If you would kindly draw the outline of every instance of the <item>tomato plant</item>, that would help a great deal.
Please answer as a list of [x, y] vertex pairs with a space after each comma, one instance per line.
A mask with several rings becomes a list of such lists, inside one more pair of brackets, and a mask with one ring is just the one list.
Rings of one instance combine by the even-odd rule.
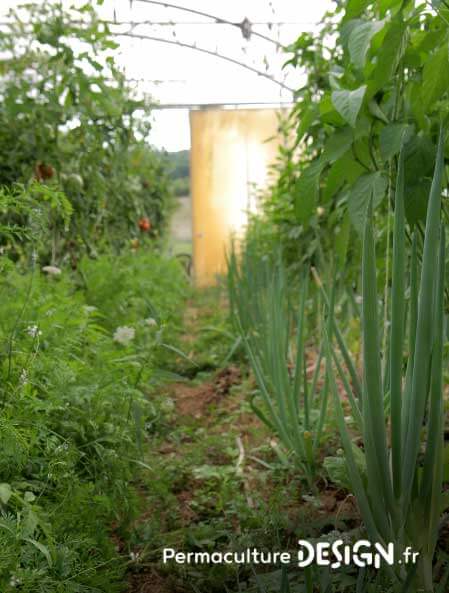
[[150, 130], [149, 107], [146, 101], [136, 100], [122, 73], [114, 61], [114, 51], [118, 46], [112, 39], [107, 25], [99, 20], [91, 5], [66, 11], [58, 4], [28, 5], [26, 19], [13, 12], [8, 31], [0, 33], [0, 54], [4, 57], [0, 63], [0, 184], [10, 186], [16, 182], [27, 183], [34, 179], [64, 191], [73, 206], [73, 214], [69, 225], [66, 229], [55, 221], [51, 225], [46, 255], [54, 262], [67, 257], [76, 263], [79, 251], [84, 250], [93, 255], [108, 245], [118, 250], [136, 234], [136, 221], [143, 216], [151, 217], [153, 237], [163, 229], [171, 197], [164, 158], [149, 146], [146, 139]]

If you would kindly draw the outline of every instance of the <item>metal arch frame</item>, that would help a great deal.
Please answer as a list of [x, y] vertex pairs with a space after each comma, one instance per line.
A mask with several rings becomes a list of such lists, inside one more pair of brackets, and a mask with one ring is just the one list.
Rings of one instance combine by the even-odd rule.
[[[233, 64], [241, 67], [276, 84], [289, 92], [294, 93], [294, 89], [278, 80], [273, 76], [239, 60], [199, 46], [195, 44], [190, 44], [177, 40], [166, 39], [159, 37], [135, 33], [133, 32], [136, 27], [144, 23], [137, 22], [128, 24], [132, 27], [127, 31], [119, 33], [119, 32], [110, 31], [113, 36], [120, 37], [125, 37], [149, 40], [168, 44], [197, 51], [226, 61]], [[211, 19], [216, 23], [232, 26], [239, 28], [245, 37], [245, 32], [244, 27], [246, 19], [241, 23], [236, 23], [220, 17], [201, 11], [180, 6], [160, 0], [130, 0], [131, 7], [134, 1], [166, 7], [187, 12]], [[256, 36], [273, 43], [279, 48], [285, 49], [284, 46], [271, 38], [257, 32], [250, 30], [249, 34]], [[106, 24], [119, 26], [126, 23], [104, 21]]]
[[[245, 32], [244, 28], [246, 19], [241, 23], [238, 23], [219, 17], [215, 15], [194, 9], [192, 9], [167, 2], [158, 0], [130, 0], [130, 4], [132, 7], [133, 1], [138, 2], [162, 6], [167, 8], [171, 8], [211, 19], [218, 23], [220, 23], [239, 28], [245, 38]], [[277, 48], [284, 49], [284, 46], [279, 42], [272, 38], [250, 29], [250, 35], [253, 35], [271, 43], [275, 44]], [[251, 24], [248, 20], [248, 24], [251, 25]]]
[[267, 79], [293, 94], [296, 90], [276, 79], [271, 75], [231, 57], [201, 47], [176, 40], [166, 39], [158, 37], [130, 32], [123, 32], [121, 33], [112, 33], [116, 37], [126, 37], [160, 42], [201, 52], [216, 58], [219, 58], [246, 69], [262, 77]]
[[[198, 51], [216, 58], [221, 59], [246, 69], [253, 73], [266, 79], [286, 90], [292, 93], [296, 90], [278, 80], [269, 74], [236, 59], [219, 53], [219, 52], [200, 47], [176, 40], [172, 40], [146, 35], [135, 33], [131, 31], [119, 33], [117, 32], [111, 31], [111, 35], [115, 37], [125, 37], [150, 40], [165, 43]], [[0, 26], [7, 26], [11, 23], [1, 21]], [[106, 21], [103, 22], [110, 24]]]

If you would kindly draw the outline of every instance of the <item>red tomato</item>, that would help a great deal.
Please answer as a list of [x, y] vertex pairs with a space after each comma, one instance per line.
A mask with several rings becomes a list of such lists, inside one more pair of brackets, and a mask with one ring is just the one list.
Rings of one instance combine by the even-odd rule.
[[151, 228], [151, 221], [146, 217], [144, 217], [140, 219], [138, 223], [139, 229], [143, 232], [148, 232]]
[[43, 181], [49, 179], [50, 179], [54, 176], [55, 172], [54, 168], [50, 165], [43, 163], [38, 163], [35, 169], [36, 177], [39, 181]]

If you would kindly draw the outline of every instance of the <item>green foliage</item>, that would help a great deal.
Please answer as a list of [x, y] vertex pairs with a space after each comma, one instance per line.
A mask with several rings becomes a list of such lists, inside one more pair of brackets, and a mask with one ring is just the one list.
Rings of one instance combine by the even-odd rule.
[[139, 218], [146, 217], [151, 221], [150, 236], [155, 237], [163, 231], [170, 204], [171, 196], [164, 157], [152, 150], [145, 141], [150, 128], [148, 119], [149, 107], [145, 102], [136, 100], [123, 75], [114, 62], [114, 51], [118, 46], [113, 42], [107, 25], [99, 20], [91, 6], [65, 11], [60, 3], [46, 2], [28, 6], [26, 19], [12, 13], [12, 22], [0, 35], [0, 180], [0, 185], [27, 184], [34, 179], [64, 192], [72, 205], [73, 213], [68, 227], [50, 219], [46, 255], [53, 264], [68, 258], [76, 266], [80, 249], [92, 255], [107, 244], [118, 250], [132, 238], [140, 235], [138, 224]]
[[138, 253], [130, 251], [119, 256], [104, 255], [95, 260], [84, 257], [79, 266], [79, 273], [84, 285], [85, 298], [89, 306], [95, 306], [100, 317], [99, 322], [107, 328], [111, 329], [125, 323], [138, 323], [144, 320], [154, 322], [154, 327], [162, 328], [166, 325], [179, 323], [180, 319], [179, 303], [186, 294], [186, 281], [181, 281], [183, 273], [181, 265], [176, 259], [165, 259], [155, 253], [147, 252]]
[[306, 378], [306, 325], [307, 275], [302, 275], [299, 291], [299, 304], [293, 303], [289, 300], [290, 293], [287, 288], [287, 275], [280, 257], [274, 259], [267, 257], [260, 259], [257, 253], [253, 253], [251, 244], [246, 243], [244, 251], [239, 258], [233, 250], [228, 261], [228, 280], [231, 311], [258, 385], [263, 409], [252, 399], [252, 409], [259, 417], [279, 438], [289, 454], [293, 453], [294, 459], [311, 485], [315, 474], [318, 448], [320, 444], [327, 412], [328, 396], [328, 382], [320, 389], [317, 384], [321, 359], [321, 351], [317, 358], [312, 380]]
[[170, 165], [169, 171], [170, 175], [170, 178], [175, 180], [178, 179], [188, 178], [190, 173], [190, 150], [182, 150], [175, 152], [167, 153], [167, 158]]
[[176, 196], [183, 197], [190, 195], [190, 151], [186, 150], [176, 152], [167, 153], [166, 157], [169, 165], [169, 176], [173, 183], [173, 190]]
[[[395, 179], [396, 162], [401, 144], [405, 143], [405, 180], [408, 191], [405, 200], [405, 214], [410, 225], [422, 227], [425, 219], [439, 120], [448, 113], [448, 9], [445, 3], [435, 3], [435, 10], [427, 1], [339, 2], [333, 12], [325, 16], [319, 34], [304, 33], [287, 50], [292, 54], [286, 66], [306, 70], [307, 83], [297, 91], [295, 105], [284, 125], [286, 145], [281, 148], [272, 189], [264, 204], [264, 218], [275, 239], [282, 242], [289, 264], [310, 260], [315, 265], [332, 257], [338, 241], [338, 259], [340, 263], [353, 261], [355, 265], [348, 270], [354, 281], [358, 265], [364, 217], [369, 200], [373, 198], [375, 215], [379, 218], [378, 239], [383, 248], [386, 240], [387, 213]], [[348, 214], [350, 222], [357, 232], [348, 234]], [[339, 240], [343, 232], [348, 240]]]
[[[1, 255], [0, 289], [3, 297], [0, 312], [0, 445], [2, 452], [0, 465], [0, 589], [8, 593], [18, 589], [30, 593], [121, 591], [125, 564], [115, 548], [111, 536], [113, 528], [123, 535], [137, 508], [132, 486], [141, 458], [147, 423], [153, 430], [156, 411], [146, 395], [157, 378], [156, 364], [161, 360], [160, 351], [171, 324], [176, 325], [186, 290], [183, 272], [178, 264], [144, 252], [134, 252], [113, 258], [105, 256], [96, 261], [83, 260], [78, 275], [63, 269], [45, 267], [40, 271], [37, 257], [32, 257], [27, 272]], [[0, 191], [0, 209], [7, 209], [10, 216], [28, 214], [43, 223], [33, 229], [4, 227], [3, 238], [9, 242], [28, 237], [33, 246], [46, 234], [46, 218], [56, 212], [65, 215], [67, 203], [61, 194], [39, 184], [27, 190]]]
[[[412, 586], [433, 592], [433, 558], [438, 536], [441, 513], [447, 505], [442, 495], [443, 467], [443, 372], [445, 257], [445, 235], [441, 220], [441, 192], [443, 172], [443, 155], [445, 135], [441, 131], [427, 215], [424, 238], [422, 266], [419, 271], [415, 236], [412, 252], [408, 266], [405, 236], [405, 151], [401, 151], [395, 197], [395, 212], [390, 327], [383, 367], [379, 326], [372, 202], [366, 220], [363, 244], [363, 298], [362, 311], [364, 355], [363, 360], [363, 387], [359, 404], [363, 419], [362, 428], [366, 475], [360, 471], [345, 422], [332, 368], [333, 356], [329, 344], [327, 353], [329, 382], [332, 386], [340, 431], [346, 455], [348, 476], [369, 535], [373, 541], [394, 542], [399, 555], [408, 546], [419, 553], [418, 571], [419, 581]], [[396, 579], [404, 582], [412, 576], [411, 567], [398, 564], [393, 568]], [[402, 361], [405, 347], [409, 352], [406, 367]], [[387, 441], [386, 419], [391, 433]], [[389, 402], [387, 419], [385, 411], [385, 401]], [[408, 309], [408, 329], [406, 333], [405, 322]], [[406, 287], [411, 297], [406, 299]]]
[[[72, 207], [64, 193], [56, 189], [34, 181], [26, 188], [21, 185], [15, 184], [9, 189], [0, 187], [0, 242], [2, 253], [8, 255], [8, 259], [18, 259], [22, 256], [28, 254], [32, 251], [36, 257], [38, 252], [45, 252], [48, 248], [45, 243], [48, 236], [50, 221], [55, 222], [64, 228], [68, 227], [72, 213]], [[2, 259], [4, 263], [9, 260]]]
[[173, 190], [175, 196], [180, 197], [184, 197], [189, 196], [190, 192], [190, 180], [188, 177], [184, 177], [175, 180], [172, 182], [172, 186]]

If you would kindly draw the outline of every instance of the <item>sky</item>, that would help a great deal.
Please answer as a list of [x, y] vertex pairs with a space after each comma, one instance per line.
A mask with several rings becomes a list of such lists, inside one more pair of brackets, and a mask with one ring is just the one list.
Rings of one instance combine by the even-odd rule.
[[[120, 47], [117, 51], [117, 62], [125, 71], [128, 78], [135, 80], [136, 92], [150, 94], [160, 105], [198, 105], [216, 103], [232, 106], [241, 103], [263, 103], [277, 105], [291, 100], [292, 93], [271, 81], [234, 64], [210, 55], [164, 42], [117, 37]], [[147, 0], [105, 0], [98, 10], [104, 18], [121, 22], [149, 22], [158, 24], [142, 24], [134, 28], [134, 33], [189, 44], [228, 56], [272, 76], [290, 88], [299, 87], [301, 79], [296, 72], [281, 69], [286, 56], [277, 49], [276, 44], [253, 35], [247, 41], [238, 27], [213, 24], [213, 19], [153, 3]], [[207, 13], [239, 24], [246, 18], [253, 23], [253, 30], [285, 45], [294, 41], [302, 31], [313, 31], [326, 10], [331, 10], [333, 4], [331, 0], [212, 0], [169, 0], [174, 5]], [[153, 114], [153, 128], [149, 139], [155, 146], [172, 151], [190, 148], [188, 109], [157, 109]], [[0, 18], [4, 18], [10, 8], [23, 4], [25, 0], [0, 0]], [[67, 6], [84, 4], [83, 0], [62, 0]], [[114, 32], [129, 31], [129, 25], [114, 26]]]

